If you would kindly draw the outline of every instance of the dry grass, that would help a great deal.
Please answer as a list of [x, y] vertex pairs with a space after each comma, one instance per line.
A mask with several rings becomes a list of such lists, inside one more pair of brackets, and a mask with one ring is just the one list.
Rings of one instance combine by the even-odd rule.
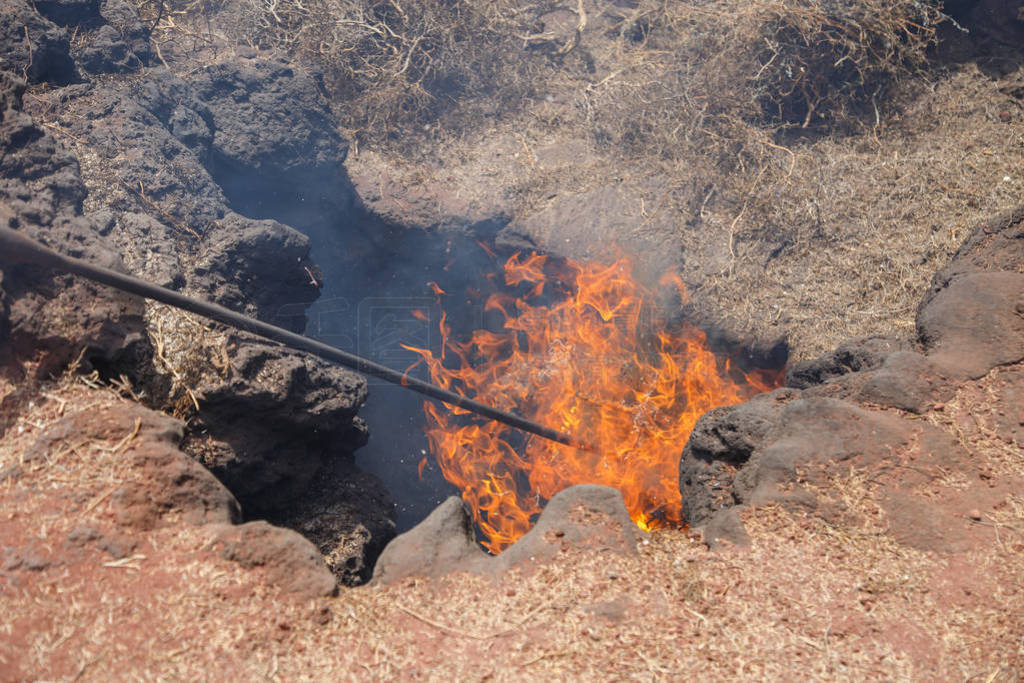
[[[382, 678], [442, 680], [601, 679], [665, 679], [683, 674], [719, 679], [751, 678], [835, 680], [1017, 680], [1024, 664], [1024, 590], [1024, 500], [1014, 494], [995, 506], [968, 553], [938, 555], [901, 546], [885, 533], [887, 524], [877, 482], [855, 470], [821, 491], [846, 507], [845, 522], [838, 525], [773, 505], [744, 513], [753, 547], [712, 552], [681, 531], [655, 533], [633, 558], [598, 552], [568, 553], [553, 564], [512, 572], [499, 581], [466, 575], [344, 590], [336, 600], [305, 602], [287, 598], [264, 584], [259, 572], [247, 572], [208, 553], [203, 528], [165, 528], [136, 536], [139, 545], [122, 561], [95, 550], [38, 572], [19, 570], [0, 574], [6, 614], [0, 639], [0, 669], [6, 677], [73, 677], [95, 680], [140, 676], [359, 680]], [[21, 478], [0, 482], [0, 538], [5, 546], [31, 549], [45, 559], [60, 556], [66, 534], [78, 524], [116, 533], [106, 518], [102, 495], [133, 475], [119, 467], [116, 443], [86, 443], [63, 448], [32, 464]], [[0, 443], [0, 470], [19, 459], [43, 428], [68, 412], [121, 400], [112, 393], [69, 380], [44, 389]], [[978, 408], [965, 394], [929, 419], [947, 427], [957, 423], [974, 456], [1013, 476], [1024, 477], [1024, 461], [993, 450], [964, 416]], [[998, 373], [964, 388], [972, 396], [997, 396]]]
[[157, 372], [169, 378], [170, 386], [167, 397], [152, 397], [178, 418], [187, 420], [201, 410], [197, 394], [203, 385], [216, 384], [228, 376], [231, 371], [228, 343], [229, 335], [220, 326], [177, 309], [153, 302], [146, 302], [145, 317]]
[[[914, 310], [932, 272], [948, 258], [974, 222], [1016, 205], [1024, 191], [1024, 125], [1017, 102], [999, 88], [1022, 77], [1021, 72], [994, 83], [972, 66], [950, 72], [929, 62], [927, 52], [943, 16], [931, 3], [803, 0], [674, 2], [645, 0], [629, 10], [606, 2], [400, 2], [380, 0], [235, 1], [201, 5], [162, 1], [139, 6], [158, 26], [154, 39], [178, 55], [171, 66], [184, 73], [245, 43], [286, 52], [321, 71], [339, 121], [356, 142], [348, 165], [364, 195], [381, 194], [393, 220], [446, 211], [462, 222], [530, 214], [555, 196], [621, 183], [669, 187], [657, 210], [679, 226], [686, 277], [696, 285], [701, 317], [757, 337], [789, 336], [795, 360], [816, 356], [849, 337], [866, 334], [912, 334]], [[554, 164], [543, 159], [545, 149], [565, 157]], [[651, 207], [638, 206], [638, 224]]]
[[972, 65], [922, 91], [874, 135], [849, 138], [831, 137], [793, 146], [793, 171], [789, 178], [768, 183], [752, 197], [749, 209], [736, 223], [737, 210], [712, 210], [701, 232], [692, 235], [699, 244], [733, 232], [735, 258], [728, 269], [711, 279], [702, 295], [718, 304], [734, 327], [759, 328], [771, 322], [788, 332], [797, 360], [825, 353], [847, 338], [870, 334], [895, 334], [913, 338], [916, 308], [935, 271], [942, 267], [976, 223], [1018, 204], [1024, 188], [1024, 119], [1002, 122], [1000, 114], [1017, 106]]

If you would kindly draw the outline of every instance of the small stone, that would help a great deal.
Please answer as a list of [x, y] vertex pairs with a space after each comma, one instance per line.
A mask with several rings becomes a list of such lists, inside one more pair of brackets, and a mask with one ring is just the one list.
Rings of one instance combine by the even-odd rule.
[[1000, 121], [1005, 123], [1010, 121], [1011, 115], [1008, 110], [1003, 110], [999, 112], [999, 117]]
[[982, 514], [980, 510], [976, 509], [972, 509], [967, 512], [967, 517], [974, 521], [982, 521]]

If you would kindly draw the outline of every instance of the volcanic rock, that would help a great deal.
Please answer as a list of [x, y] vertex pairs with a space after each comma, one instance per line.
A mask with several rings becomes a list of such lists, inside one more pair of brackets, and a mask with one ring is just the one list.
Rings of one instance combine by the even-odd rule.
[[299, 334], [305, 330], [305, 314], [295, 316], [295, 311], [301, 311], [319, 296], [319, 288], [311, 284], [311, 270], [316, 267], [309, 259], [310, 242], [306, 236], [274, 220], [252, 220], [230, 212], [220, 222], [219, 229], [206, 236], [201, 246], [201, 251], [192, 268], [192, 289], [199, 290], [204, 296], [234, 310], [244, 311], [255, 317], [288, 327]]
[[494, 560], [488, 556], [475, 541], [472, 517], [460, 498], [453, 496], [447, 499], [416, 527], [398, 536], [386, 546], [377, 561], [373, 574], [374, 583], [391, 584], [411, 576], [438, 576], [455, 571], [467, 571], [486, 574], [493, 566]]
[[[0, 219], [65, 253], [129, 272], [299, 331], [305, 326], [305, 307], [319, 295], [319, 271], [308, 258], [309, 239], [280, 222], [248, 218], [234, 212], [208, 169], [215, 166], [214, 141], [217, 131], [213, 108], [194, 87], [163, 68], [148, 69], [148, 30], [124, 0], [45, 0], [37, 8], [76, 32], [75, 46], [69, 49], [67, 33], [25, 3], [9, 0], [0, 19], [4, 66], [27, 74], [31, 80], [67, 83], [78, 78], [72, 59], [78, 59], [85, 78], [106, 73], [102, 87], [90, 81], [35, 91], [29, 105], [38, 126], [22, 107], [23, 86], [7, 73], [0, 73]], [[333, 539], [340, 563], [363, 577], [380, 546], [394, 533], [386, 524], [392, 507], [379, 483], [351, 469], [351, 452], [366, 441], [366, 426], [354, 415], [366, 396], [365, 381], [350, 371], [238, 334], [234, 336], [175, 312], [69, 277], [4, 265], [0, 289], [0, 362], [37, 353], [39, 376], [60, 372], [86, 346], [82, 368], [98, 367], [106, 377], [127, 374], [135, 391], [153, 405], [200, 410], [191, 421], [186, 443], [193, 454], [234, 488], [251, 512], [277, 512], [301, 499], [322, 464], [338, 461], [364, 491], [365, 507], [354, 504], [334, 512], [317, 537], [326, 543], [327, 527], [346, 530]], [[278, 63], [268, 70], [245, 59], [220, 70], [238, 71], [253, 109], [240, 118], [214, 89], [222, 122], [246, 127], [247, 145], [261, 150], [240, 158], [253, 174], [297, 174], [299, 187], [318, 172], [334, 193], [343, 187], [346, 144], [336, 133], [313, 80]], [[319, 140], [306, 149], [289, 148], [295, 139]], [[124, 509], [135, 509], [136, 495], [123, 494]], [[273, 145], [260, 148], [272, 128], [278, 133]], [[141, 72], [130, 80], [113, 77], [130, 70]], [[349, 206], [353, 195], [341, 192], [339, 202]], [[25, 27], [31, 39], [32, 55], [25, 48]], [[59, 56], [68, 68], [58, 74]]]
[[[951, 399], [964, 380], [980, 378], [996, 367], [1024, 361], [1024, 276], [1018, 271], [1024, 257], [1024, 211], [1017, 210], [982, 223], [970, 235], [950, 263], [936, 274], [931, 290], [923, 298], [917, 317], [918, 339], [913, 344], [893, 339], [857, 339], [817, 360], [799, 364], [788, 372], [788, 384], [805, 390], [775, 391], [742, 404], [708, 412], [695, 426], [680, 462], [680, 485], [684, 502], [684, 517], [694, 526], [704, 525], [708, 540], [723, 536], [739, 543], [745, 539], [734, 506], [772, 501], [802, 505], [826, 517], [835, 511], [823, 510], [811, 489], [821, 478], [846, 466], [882, 472], [914, 461], [913, 474], [903, 476], [903, 485], [887, 492], [885, 501], [893, 524], [892, 533], [900, 542], [935, 551], [965, 546], [964, 525], [913, 493], [910, 480], [918, 476], [920, 485], [944, 472], [972, 472], [972, 467], [962, 448], [936, 428], [921, 422], [913, 423], [881, 409], [894, 409], [921, 414]], [[1017, 418], [1011, 416], [1000, 428], [1009, 442], [1017, 440]], [[964, 500], [963, 505], [979, 505], [984, 501]]]
[[150, 64], [151, 51], [150, 42], [150, 27], [142, 22], [135, 7], [126, 0], [102, 0], [100, 9], [100, 13], [104, 20], [117, 30], [136, 58], [145, 66]]
[[642, 533], [630, 517], [619, 491], [609, 487], [585, 484], [567, 488], [551, 497], [532, 529], [499, 556], [502, 571], [536, 562], [550, 561], [559, 554], [571, 550], [589, 550], [604, 549], [623, 554], [634, 554]]
[[210, 547], [219, 550], [222, 557], [238, 563], [247, 569], [261, 568], [266, 572], [268, 581], [286, 592], [305, 598], [312, 598], [335, 595], [337, 591], [337, 583], [317, 549], [311, 542], [292, 530], [273, 526], [266, 522], [258, 521], [235, 526], [218, 526], [212, 529], [214, 536]]
[[829, 473], [854, 467], [883, 469], [897, 465], [894, 453], [909, 451], [950, 463], [960, 452], [939, 429], [923, 424], [916, 424], [887, 413], [866, 410], [849, 402], [778, 391], [750, 402], [709, 412], [698, 423], [680, 461], [680, 487], [683, 494], [683, 517], [694, 527], [712, 524], [709, 536], [725, 538], [736, 543], [744, 543], [743, 528], [722, 514], [737, 505], [776, 502], [818, 509], [818, 499], [811, 489], [798, 483], [823, 484]]
[[324, 223], [324, 211], [329, 215], [350, 211], [354, 203], [354, 193], [342, 166], [348, 151], [347, 142], [339, 136], [315, 76], [296, 69], [293, 65], [277, 59], [240, 57], [210, 65], [189, 78], [197, 94], [209, 107], [214, 123], [213, 155], [209, 168], [237, 210], [248, 216], [278, 219], [298, 227], [308, 233], [311, 227]]
[[901, 409], [920, 415], [934, 405], [950, 399], [955, 391], [955, 382], [929, 358], [912, 351], [899, 351], [888, 356], [880, 368], [869, 376], [855, 397], [860, 402]]
[[45, 0], [33, 3], [34, 8], [44, 17], [59, 26], [73, 28], [75, 39], [71, 48], [71, 55], [77, 65], [88, 75], [135, 72], [148, 62], [149, 49], [148, 42], [149, 32], [141, 22], [135, 9], [122, 0]]
[[58, 84], [68, 84], [77, 78], [75, 66], [70, 54], [70, 43], [67, 31], [37, 13], [29, 2], [22, 0], [0, 0], [0, 71], [6, 71], [26, 78], [33, 83], [48, 82]]
[[303, 494], [328, 452], [343, 458], [345, 451], [365, 444], [365, 425], [355, 419], [356, 412], [366, 399], [366, 384], [362, 377], [303, 353], [249, 337], [230, 336], [230, 370], [225, 378], [215, 374], [196, 387], [196, 395], [203, 409], [201, 416], [205, 429], [214, 437], [231, 445], [231, 451], [221, 457], [202, 459], [235, 493], [247, 510], [264, 513], [282, 507]]
[[77, 65], [91, 75], [110, 73], [127, 73], [137, 71], [142, 65], [141, 60], [136, 56], [117, 30], [112, 26], [106, 24], [84, 35], [82, 45], [74, 53]]
[[[89, 201], [105, 205], [96, 215], [100, 231], [120, 248], [131, 271], [144, 277], [299, 332], [305, 327], [305, 307], [320, 294], [310, 275], [317, 268], [308, 258], [310, 239], [277, 221], [248, 219], [228, 209], [223, 192], [206, 169], [212, 147], [214, 118], [192, 86], [160, 67], [122, 87], [78, 87], [75, 91], [50, 93], [50, 101], [60, 105], [59, 124], [75, 139], [89, 142], [88, 152], [104, 158], [89, 174]], [[160, 371], [185, 378], [201, 409], [193, 430], [214, 439], [198, 453], [192, 436], [188, 447], [233, 490], [246, 508], [257, 513], [277, 509], [299, 498], [328, 453], [343, 458], [365, 442], [365, 427], [353, 418], [366, 395], [365, 380], [346, 370], [240, 333], [226, 336], [222, 344], [176, 314], [162, 311], [155, 334], [162, 348]], [[177, 333], [182, 329], [199, 330], [191, 336]], [[154, 385], [150, 392], [158, 399], [159, 387]], [[226, 366], [227, 349], [234, 357]], [[150, 327], [156, 327], [149, 307]]]
[[[142, 342], [142, 307], [137, 299], [72, 276], [52, 273], [35, 267], [1, 264], [0, 285], [3, 321], [0, 326], [4, 341], [0, 354], [35, 355], [40, 362], [37, 372], [44, 378], [81, 354], [86, 367], [93, 361], [109, 364], [130, 353]], [[0, 220], [8, 227], [26, 231], [32, 237], [63, 252], [108, 268], [121, 269], [120, 261], [99, 235], [96, 225], [82, 215], [82, 203], [86, 193], [80, 177], [78, 163], [21, 109], [24, 84], [5, 72], [0, 72]]]
[[100, 11], [100, 0], [37, 0], [32, 3], [36, 11], [41, 15], [59, 26], [66, 27], [70, 26], [90, 28], [102, 22]]
[[99, 440], [119, 442], [123, 437], [124, 466], [141, 475], [112, 492], [111, 499], [119, 524], [137, 530], [150, 530], [169, 517], [193, 525], [212, 523], [231, 523], [239, 520], [241, 515], [238, 503], [228, 490], [207, 470], [180, 451], [178, 447], [184, 436], [184, 423], [134, 404], [127, 403], [95, 411], [79, 412], [64, 418], [44, 432], [24, 457], [27, 462], [52, 456], [68, 443]]
[[816, 359], [796, 363], [786, 370], [786, 385], [798, 389], [805, 389], [850, 373], [878, 368], [890, 354], [903, 349], [907, 346], [904, 341], [891, 337], [864, 337], [844, 342], [834, 351]]
[[994, 367], [1024, 360], [1024, 274], [1004, 272], [984, 272], [959, 276], [920, 309], [917, 318], [917, 329], [923, 345], [932, 361], [950, 372], [959, 374], [966, 378], [975, 379], [984, 375]]
[[992, 271], [1019, 272], [1020, 264], [1024, 262], [1024, 205], [1014, 210], [1005, 212], [979, 223], [971, 231], [947, 265], [937, 271], [932, 280], [930, 287], [919, 307], [926, 307], [936, 295], [947, 287], [954, 279], [967, 274]]
[[629, 516], [619, 492], [612, 488], [594, 485], [576, 485], [561, 491], [548, 502], [532, 529], [497, 557], [489, 556], [475, 541], [472, 517], [460, 498], [450, 497], [416, 527], [394, 539], [384, 550], [377, 562], [373, 577], [374, 583], [391, 584], [412, 576], [438, 576], [458, 571], [497, 575], [509, 570], [551, 560], [567, 551], [603, 549], [626, 554], [634, 554], [642, 533]]

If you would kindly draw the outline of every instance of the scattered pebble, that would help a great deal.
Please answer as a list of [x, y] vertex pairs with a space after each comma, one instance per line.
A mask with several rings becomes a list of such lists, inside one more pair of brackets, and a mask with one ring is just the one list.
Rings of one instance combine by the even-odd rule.
[[967, 512], [967, 517], [974, 521], [982, 521], [982, 514], [980, 510], [976, 509], [972, 509]]

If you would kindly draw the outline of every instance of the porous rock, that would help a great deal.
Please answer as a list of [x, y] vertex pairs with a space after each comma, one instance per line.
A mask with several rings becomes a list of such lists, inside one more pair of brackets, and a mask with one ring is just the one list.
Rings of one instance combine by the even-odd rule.
[[860, 402], [901, 409], [914, 413], [921, 414], [936, 404], [948, 400], [955, 392], [956, 382], [927, 357], [913, 351], [898, 351], [888, 356], [878, 370], [870, 374], [855, 397]]
[[851, 373], [879, 368], [890, 354], [908, 347], [905, 341], [893, 337], [863, 337], [844, 342], [833, 351], [819, 358], [797, 363], [786, 369], [786, 385], [793, 388], [805, 389]]
[[77, 66], [88, 75], [135, 72], [148, 61], [149, 48], [148, 43], [149, 33], [141, 23], [135, 10], [122, 0], [42, 0], [32, 3], [39, 14], [55, 24], [74, 32], [76, 40], [72, 44], [70, 53]]
[[384, 550], [377, 562], [373, 579], [375, 583], [390, 584], [412, 576], [439, 576], [458, 571], [496, 575], [512, 569], [548, 561], [569, 550], [603, 549], [625, 554], [633, 554], [642, 534], [627, 512], [621, 495], [616, 489], [594, 485], [576, 485], [559, 492], [547, 504], [531, 530], [498, 556], [489, 556], [475, 541], [473, 522], [469, 511], [458, 497], [450, 497], [413, 529], [395, 538]]
[[139, 70], [142, 66], [142, 62], [134, 53], [115, 27], [105, 24], [85, 34], [81, 40], [81, 44], [76, 46], [72, 53], [77, 65], [88, 74], [94, 75], [110, 73], [129, 73]]
[[918, 334], [930, 360], [948, 373], [968, 379], [977, 379], [996, 366], [1014, 363], [1024, 359], [1024, 274], [1009, 272], [977, 272], [956, 277], [919, 310], [917, 318]]
[[25, 455], [27, 461], [49, 457], [64, 444], [84, 441], [104, 441], [121, 445], [125, 467], [133, 471], [132, 480], [115, 490], [111, 496], [112, 506], [121, 525], [138, 530], [147, 530], [158, 526], [169, 515], [188, 524], [231, 523], [240, 519], [240, 509], [234, 497], [212, 474], [178, 449], [184, 434], [184, 425], [179, 421], [135, 404], [124, 403], [96, 410], [82, 411], [63, 418], [43, 432]]
[[354, 193], [342, 166], [348, 151], [348, 144], [339, 134], [314, 76], [284, 61], [267, 57], [239, 58], [213, 63], [188, 78], [198, 95], [209, 107], [215, 126], [211, 171], [237, 210], [249, 216], [276, 218], [309, 232], [308, 223], [322, 221], [322, 216], [302, 215], [301, 206], [305, 205], [309, 213], [349, 211], [354, 203]]
[[[246, 218], [228, 208], [225, 196], [207, 170], [214, 126], [211, 111], [189, 84], [160, 67], [123, 86], [107, 88], [84, 87], [52, 98], [59, 106], [59, 124], [78, 140], [89, 141], [88, 151], [104, 157], [104, 166], [89, 175], [90, 200], [104, 204], [102, 232], [121, 249], [132, 273], [299, 332], [305, 328], [305, 306], [320, 294], [312, 279], [317, 267], [308, 259], [309, 238], [276, 221]], [[350, 371], [244, 334], [232, 334], [223, 349], [225, 356], [191, 364], [202, 372], [183, 367], [172, 368], [188, 380], [201, 408], [194, 428], [217, 441], [198, 454], [190, 437], [189, 449], [231, 488], [249, 511], [266, 513], [299, 498], [327, 456], [346, 458], [365, 441], [365, 426], [354, 417], [366, 394], [365, 381]], [[166, 359], [187, 359], [192, 338], [178, 338], [164, 327], [158, 334]], [[230, 354], [230, 369], [222, 364]]]
[[337, 583], [317, 549], [311, 542], [292, 530], [273, 526], [263, 520], [234, 526], [217, 526], [211, 529], [213, 536], [211, 547], [217, 550], [223, 558], [236, 562], [247, 569], [262, 568], [266, 573], [267, 581], [288, 593], [304, 598], [331, 596], [337, 593]]
[[133, 53], [140, 61], [142, 65], [149, 65], [151, 55], [150, 38], [151, 28], [141, 21], [136, 8], [126, 0], [102, 0], [100, 10], [101, 17], [118, 31]]
[[226, 377], [211, 375], [198, 386], [195, 393], [203, 409], [200, 417], [204, 430], [231, 446], [230, 450], [202, 460], [239, 498], [248, 511], [266, 513], [280, 508], [304, 494], [325, 457], [350, 457], [351, 451], [365, 443], [367, 429], [355, 414], [366, 398], [366, 382], [362, 377], [304, 353], [255, 339], [248, 335], [232, 335], [229, 341], [231, 370]]
[[[788, 486], [796, 481], [798, 470], [821, 467], [875, 464], [912, 441], [916, 430], [910, 423], [887, 414], [872, 412], [847, 402], [829, 398], [807, 397], [777, 391], [744, 404], [711, 411], [699, 420], [680, 461], [680, 488], [682, 492], [684, 518], [694, 527], [708, 524], [722, 511], [741, 504], [759, 504], [775, 501], [815, 507], [815, 497], [804, 489]], [[734, 542], [743, 542], [742, 538], [727, 536], [728, 525], [722, 525], [723, 536]]]
[[[272, 220], [252, 220], [230, 212], [219, 224], [219, 229], [210, 233], [203, 241], [200, 254], [193, 266], [192, 287], [208, 298], [236, 311], [242, 311], [261, 319], [278, 322], [282, 310], [302, 310], [319, 296], [319, 288], [312, 283], [311, 272], [315, 267], [309, 259], [310, 242], [306, 236], [291, 228]], [[305, 316], [291, 316], [288, 320], [293, 331], [300, 333], [305, 329]]]
[[0, 70], [28, 79], [32, 83], [50, 82], [56, 84], [68, 84], [78, 77], [70, 52], [70, 43], [67, 31], [39, 14], [27, 0], [0, 0]]
[[[9, 355], [34, 356], [41, 362], [36, 372], [43, 377], [57, 371], [83, 351], [86, 368], [92, 360], [112, 363], [121, 356], [132, 354], [143, 341], [142, 304], [135, 298], [78, 278], [31, 266], [0, 264], [4, 323], [0, 323], [5, 342], [2, 346]], [[65, 253], [108, 268], [123, 269], [116, 253], [100, 235], [97, 226], [82, 214], [82, 202], [86, 194], [75, 159], [23, 111], [24, 83], [5, 72], [0, 72], [0, 220], [5, 226], [24, 231], [33, 238]]]
[[64, 27], [84, 27], [89, 28], [102, 22], [100, 11], [100, 0], [34, 0], [33, 5], [37, 12], [59, 26]]

